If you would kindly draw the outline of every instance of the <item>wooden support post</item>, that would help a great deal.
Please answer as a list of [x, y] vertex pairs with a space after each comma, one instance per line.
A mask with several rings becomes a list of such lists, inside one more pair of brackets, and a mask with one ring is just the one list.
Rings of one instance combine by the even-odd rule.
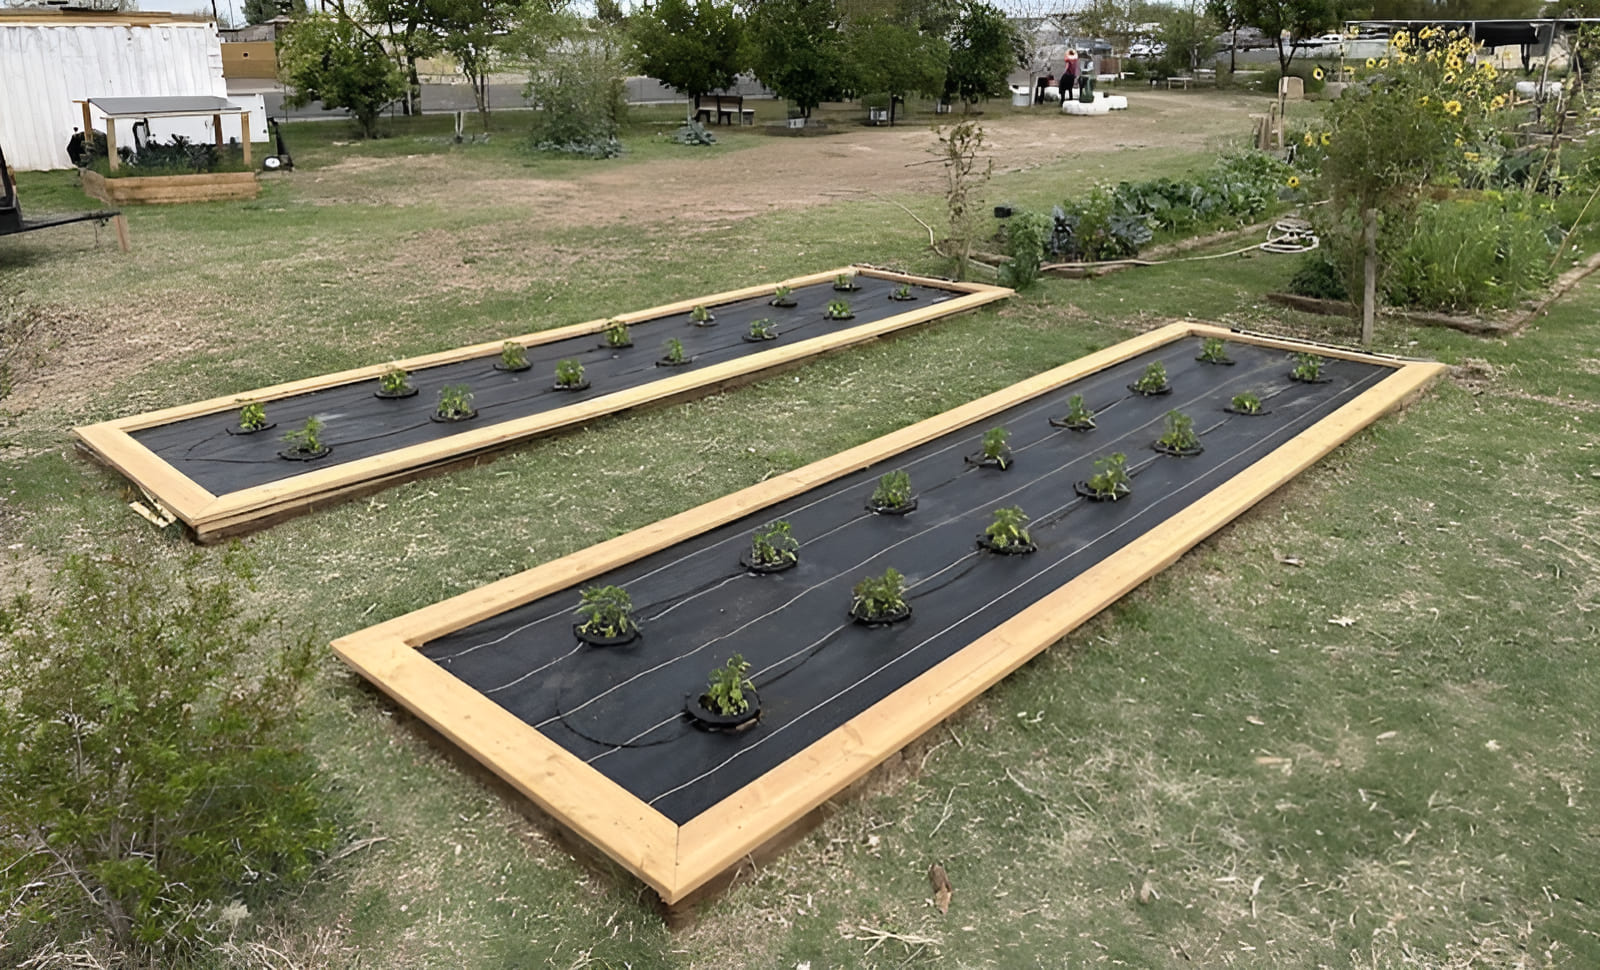
[[1376, 279], [1377, 258], [1376, 247], [1377, 223], [1377, 211], [1374, 207], [1363, 210], [1364, 275], [1362, 309], [1361, 342], [1363, 346], [1370, 345], [1374, 338], [1375, 327]]
[[120, 250], [125, 253], [131, 252], [131, 242], [126, 217], [120, 213], [112, 218]]
[[224, 138], [222, 128], [222, 115], [218, 113], [213, 115], [214, 139], [215, 146], [219, 148], [223, 147], [224, 143]]
[[250, 111], [245, 111], [240, 114], [241, 134], [241, 142], [243, 154], [243, 162], [248, 168], [251, 164]]
[[92, 148], [92, 117], [89, 101], [86, 99], [79, 102], [82, 112], [83, 127], [82, 130], [85, 140], [85, 149]]
[[109, 114], [106, 118], [107, 158], [109, 170], [116, 171], [119, 167], [115, 130], [115, 121]]

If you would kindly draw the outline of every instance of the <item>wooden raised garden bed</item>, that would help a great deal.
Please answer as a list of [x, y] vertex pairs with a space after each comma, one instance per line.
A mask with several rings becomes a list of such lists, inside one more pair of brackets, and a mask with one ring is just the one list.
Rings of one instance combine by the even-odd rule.
[[[641, 405], [707, 394], [760, 373], [1003, 299], [1011, 290], [864, 270], [824, 272], [789, 281], [793, 306], [770, 305], [778, 283], [757, 286], [513, 338], [526, 351], [527, 371], [507, 371], [499, 365], [500, 341], [393, 362], [406, 371], [416, 394], [386, 400], [374, 394], [390, 364], [379, 364], [73, 429], [83, 446], [138, 485], [155, 505], [158, 518], [175, 517], [204, 542], [254, 529], [323, 504], [371, 491], [553, 431]], [[307, 460], [284, 460], [282, 436], [314, 418], [322, 422], [320, 438], [329, 450]], [[476, 416], [456, 423], [431, 420], [445, 388], [468, 386]], [[579, 361], [585, 387], [573, 391], [553, 387], [559, 361]], [[241, 406], [260, 403], [272, 428], [241, 435]], [[627, 324], [631, 345], [613, 349], [604, 335], [614, 320]], [[825, 307], [843, 298], [851, 307], [849, 322], [826, 318]], [[663, 346], [670, 337], [682, 346], [682, 362], [664, 367]], [[859, 288], [842, 294], [831, 285], [839, 272], [853, 272]], [[750, 324], [769, 318], [771, 339], [751, 340]], [[697, 305], [710, 310], [714, 325], [697, 327], [690, 319]], [[904, 286], [909, 300], [891, 298]]]
[[[1125, 342], [858, 447], [577, 553], [333, 642], [345, 662], [565, 826], [644, 881], [669, 905], [682, 902], [979, 694], [1433, 380], [1444, 368], [1179, 323]], [[741, 730], [705, 731], [686, 712], [706, 689], [708, 674], [738, 654], [747, 662], [760, 715]], [[640, 636], [611, 646], [586, 646], [575, 628], [580, 589], [619, 586], [631, 599]], [[878, 627], [852, 621], [854, 585], [891, 567], [904, 574], [910, 617]], [[747, 569], [753, 531], [783, 519], [799, 542], [795, 567], [771, 573]], [[979, 548], [995, 508], [1022, 507], [1035, 552], [1007, 556]], [[1098, 458], [1125, 453], [1132, 490], [1114, 502], [1087, 499]], [[917, 501], [906, 515], [869, 510], [880, 475], [905, 470]], [[1185, 458], [1153, 449], [1175, 408], [1191, 417], [1201, 450]], [[996, 426], [1008, 430], [1005, 468], [985, 467], [978, 449]], [[1096, 413], [1093, 431], [1062, 427], [1073, 394]], [[1165, 391], [1147, 396], [1130, 389], [1157, 362], [1165, 366]], [[1202, 337], [1223, 337], [1230, 364], [1197, 361]], [[1318, 354], [1308, 380], [1292, 379], [1290, 352]], [[1258, 415], [1229, 412], [1247, 391], [1258, 397]]]
[[88, 169], [79, 169], [84, 191], [90, 196], [112, 204], [149, 203], [174, 203], [251, 199], [259, 195], [259, 185], [254, 171], [155, 176], [136, 176], [108, 178]]

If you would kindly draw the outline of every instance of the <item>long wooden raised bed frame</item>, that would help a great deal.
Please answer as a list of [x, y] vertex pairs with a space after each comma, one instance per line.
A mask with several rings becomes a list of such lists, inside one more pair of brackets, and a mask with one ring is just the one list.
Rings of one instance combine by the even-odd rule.
[[[669, 905], [680, 902], [771, 841], [897, 751], [946, 719], [993, 685], [1383, 415], [1409, 401], [1447, 368], [1438, 363], [1395, 360], [1283, 339], [1243, 334], [1199, 323], [1182, 321], [1103, 350], [881, 438], [576, 553], [334, 641], [333, 649], [355, 670], [531, 800], [538, 808], [641, 879]], [[1127, 359], [1176, 341], [1208, 336], [1392, 367], [1395, 372], [1169, 519], [726, 799], [680, 826], [429, 660], [417, 648], [439, 637], [564, 589], [853, 472]]]
[[80, 176], [85, 193], [109, 204], [145, 203], [154, 204], [255, 199], [259, 195], [260, 187], [254, 171], [108, 178], [88, 169], [81, 169]]
[[[712, 306], [768, 295], [780, 285], [799, 287], [825, 282], [844, 272], [938, 288], [963, 294], [939, 303], [924, 305], [887, 318], [660, 379], [547, 412], [475, 428], [443, 439], [321, 469], [222, 495], [212, 494], [134, 439], [133, 432], [197, 416], [237, 410], [242, 400], [265, 402], [336, 386], [374, 380], [393, 365], [389, 362], [235, 394], [73, 429], [83, 446], [139, 486], [167, 517], [181, 520], [202, 543], [253, 530], [323, 505], [364, 494], [545, 434], [639, 406], [712, 393], [763, 372], [831, 352], [1006, 298], [1013, 291], [1002, 287], [932, 279], [861, 267], [845, 267], [793, 279], [735, 290], [511, 338], [531, 347], [569, 338], [602, 333], [615, 319], [631, 324], [688, 311], [698, 304]], [[504, 340], [499, 340], [393, 362], [407, 371], [497, 354]]]

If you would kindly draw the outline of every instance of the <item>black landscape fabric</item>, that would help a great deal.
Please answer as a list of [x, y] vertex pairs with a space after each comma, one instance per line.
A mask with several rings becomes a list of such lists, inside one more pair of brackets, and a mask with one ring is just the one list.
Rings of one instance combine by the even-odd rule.
[[[423, 654], [681, 825], [696, 816], [1187, 506], [1389, 375], [1388, 367], [1326, 359], [1320, 384], [1302, 384], [1288, 378], [1293, 362], [1284, 352], [1229, 342], [1234, 367], [1196, 362], [1199, 341], [1184, 340], [1107, 369], [908, 452], [594, 579], [591, 585], [620, 584], [630, 595], [644, 635], [627, 647], [582, 646], [572, 633], [577, 588], [537, 600], [422, 646]], [[710, 734], [693, 726], [683, 712], [686, 697], [703, 693], [710, 671], [735, 654], [744, 656], [763, 705], [757, 725], [739, 734]], [[849, 621], [853, 584], [890, 566], [905, 574], [913, 616], [903, 623], [871, 630]], [[800, 566], [778, 574], [754, 575], [739, 564], [753, 530], [774, 519], [788, 519], [800, 544]], [[977, 550], [975, 541], [996, 508], [1016, 505], [1028, 513], [1036, 554], [1007, 557]], [[1073, 487], [1093, 474], [1095, 459], [1117, 450], [1127, 454], [1133, 494], [1115, 503], [1079, 499]], [[878, 476], [895, 468], [908, 471], [919, 507], [906, 517], [874, 514], [865, 507]], [[1151, 450], [1169, 408], [1191, 416], [1205, 450], [1195, 457], [1165, 457]], [[983, 432], [997, 425], [1009, 429], [1015, 464], [1005, 471], [975, 467], [963, 458], [978, 453]], [[1098, 429], [1085, 433], [1051, 427], [1077, 392], [1097, 414]], [[1127, 389], [1150, 361], [1165, 362], [1172, 393], [1143, 398]], [[1259, 395], [1268, 414], [1244, 417], [1224, 411], [1233, 396], [1247, 390]]]
[[[830, 281], [794, 289], [795, 308], [771, 307], [766, 296], [712, 307], [715, 326], [691, 326], [688, 312], [657, 318], [630, 326], [633, 347], [616, 351], [604, 346], [604, 334], [586, 335], [528, 348], [529, 369], [515, 374], [496, 370], [497, 355], [417, 370], [410, 376], [418, 395], [389, 401], [375, 397], [375, 378], [264, 403], [273, 428], [247, 436], [227, 433], [237, 422], [237, 410], [181, 420], [131, 433], [134, 439], [205, 490], [219, 496], [559, 408], [737, 358], [884, 319], [958, 297], [960, 292], [913, 284], [914, 302], [890, 300], [898, 282], [860, 275], [854, 292], [835, 292]], [[300, 428], [313, 415], [323, 422], [322, 441], [333, 449], [327, 457], [308, 462], [280, 459], [284, 433]], [[442, 387], [467, 384], [479, 415], [465, 422], [442, 423], [431, 420]], [[555, 364], [562, 359], [578, 359], [591, 386], [582, 392], [554, 389]], [[656, 367], [669, 338], [678, 337], [692, 363], [683, 367]], [[752, 321], [768, 317], [779, 335], [776, 340], [749, 343], [743, 339]], [[825, 320], [824, 309], [836, 298], [847, 302], [855, 318], [845, 321]]]

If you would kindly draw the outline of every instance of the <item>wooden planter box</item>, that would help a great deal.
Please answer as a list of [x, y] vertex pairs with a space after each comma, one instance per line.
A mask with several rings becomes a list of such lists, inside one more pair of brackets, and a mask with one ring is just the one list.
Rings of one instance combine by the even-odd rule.
[[88, 169], [79, 169], [83, 189], [88, 195], [114, 205], [137, 203], [175, 203], [251, 199], [259, 195], [259, 184], [254, 172], [238, 172], [136, 177], [108, 178]]
[[[333, 648], [351, 667], [566, 828], [636, 875], [670, 907], [692, 901], [749, 857], [816, 819], [822, 804], [1367, 426], [1422, 391], [1446, 368], [1182, 322], [1131, 339], [870, 442], [554, 561], [334, 641]], [[703, 673], [735, 652], [748, 656], [763, 708], [761, 722], [739, 734], [709, 736], [682, 723], [682, 700], [704, 682]], [[581, 587], [632, 584], [645, 633], [627, 648], [576, 648], [570, 625]], [[852, 582], [890, 561], [903, 565], [915, 613], [900, 627], [864, 633], [844, 617]], [[747, 576], [735, 556], [762, 522], [793, 517], [801, 544], [794, 573]], [[993, 508], [1011, 501], [1031, 505], [1034, 556], [981, 558], [973, 542]], [[1073, 491], [1095, 457], [1124, 448], [1135, 455], [1135, 491], [1116, 503], [1084, 503]], [[1168, 407], [1204, 414], [1211, 448], [1201, 457], [1158, 457], [1149, 446]], [[922, 506], [905, 519], [865, 512], [876, 475], [908, 467]], [[1015, 470], [1002, 472], [963, 464], [986, 430], [999, 422], [1014, 431]], [[1086, 392], [1103, 416], [1100, 429], [1082, 434], [1052, 425], [1071, 394]], [[1150, 360], [1163, 360], [1174, 378], [1170, 396], [1141, 399], [1123, 389]], [[1231, 394], [1251, 385], [1282, 396], [1262, 417], [1221, 417]], [[1288, 354], [1299, 350], [1327, 357], [1330, 372], [1315, 387], [1290, 380]], [[1238, 366], [1196, 362], [1197, 340], [1226, 339]], [[659, 766], [688, 777], [638, 781]], [[799, 670], [826, 641], [837, 653]]]
[[[411, 373], [422, 394], [411, 403], [377, 400], [370, 389], [391, 364], [384, 363], [224, 396], [75, 429], [83, 447], [137, 484], [157, 507], [158, 518], [182, 520], [200, 541], [213, 541], [508, 448], [526, 440], [629, 409], [715, 393], [770, 371], [948, 317], [1010, 296], [1009, 288], [915, 277], [873, 269], [846, 267], [786, 280], [807, 305], [781, 310], [767, 304], [777, 284], [765, 284], [514, 337], [531, 354], [526, 393], [516, 378], [490, 369], [502, 349], [500, 340], [393, 362]], [[228, 461], [191, 463], [191, 446], [202, 440], [229, 450], [247, 440], [224, 434], [244, 400], [262, 403], [281, 426], [248, 447], [256, 458], [231, 453]], [[312, 415], [345, 414], [324, 430], [333, 453], [326, 462], [284, 462], [277, 457], [277, 438]], [[443, 434], [426, 418], [441, 385], [469, 381], [486, 413]], [[596, 385], [587, 392], [569, 397], [544, 392], [557, 359], [585, 358]], [[838, 296], [829, 284], [844, 271], [854, 272], [865, 290], [850, 294], [859, 319], [843, 326], [823, 319], [822, 304]], [[654, 366], [664, 336], [681, 336], [692, 361], [682, 368]], [[602, 347], [599, 338], [614, 319], [635, 328], [636, 348], [618, 352]], [[755, 317], [771, 317], [781, 334], [776, 342], [746, 343], [738, 336]], [[703, 305], [717, 312], [716, 327], [686, 327], [692, 306]], [[224, 481], [204, 472], [251, 467], [263, 471], [259, 479]], [[915, 303], [885, 299], [893, 287], [903, 282], [921, 294]], [[169, 431], [184, 442], [174, 449], [161, 445]], [[374, 422], [369, 431], [343, 431], [369, 419]], [[604, 367], [624, 371], [604, 381]]]

